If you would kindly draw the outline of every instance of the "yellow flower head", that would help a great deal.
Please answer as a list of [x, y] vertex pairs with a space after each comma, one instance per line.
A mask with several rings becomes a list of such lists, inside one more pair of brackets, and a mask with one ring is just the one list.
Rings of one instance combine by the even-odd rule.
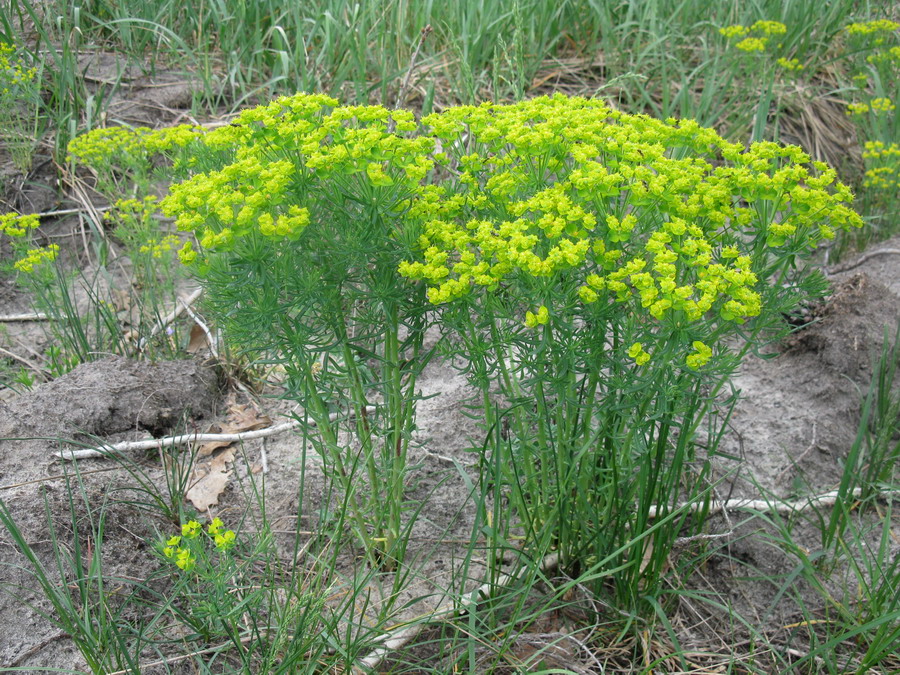
[[695, 351], [687, 356], [686, 361], [686, 365], [690, 368], [695, 370], [700, 368], [708, 362], [712, 356], [712, 349], [700, 341], [693, 341], [692, 346]]
[[198, 537], [202, 529], [199, 522], [192, 520], [182, 525], [182, 536], [186, 539], [194, 539]]
[[214, 542], [217, 550], [221, 552], [233, 548], [236, 542], [236, 536], [234, 531], [230, 530], [225, 531], [214, 535]]
[[533, 313], [530, 311], [526, 312], [525, 325], [530, 328], [534, 328], [538, 326], [547, 324], [549, 320], [549, 311], [547, 307], [542, 304], [538, 309], [537, 313]]
[[47, 262], [51, 262], [57, 258], [59, 251], [59, 245], [52, 244], [46, 247], [28, 250], [24, 258], [17, 260], [13, 265], [16, 270], [27, 274], [33, 272], [35, 268], [40, 266]]
[[764, 52], [766, 48], [767, 38], [748, 37], [735, 44], [735, 47], [740, 50], [746, 52]]
[[175, 555], [175, 564], [184, 571], [190, 571], [196, 566], [196, 559], [188, 549], [178, 549]]
[[627, 351], [628, 356], [633, 359], [636, 365], [642, 366], [649, 362], [651, 355], [644, 350], [642, 343], [636, 341]]

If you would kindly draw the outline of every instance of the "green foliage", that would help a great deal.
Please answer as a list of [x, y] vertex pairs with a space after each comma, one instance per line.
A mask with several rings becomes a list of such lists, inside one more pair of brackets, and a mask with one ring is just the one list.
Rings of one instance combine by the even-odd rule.
[[37, 112], [40, 101], [37, 66], [30, 64], [30, 56], [13, 45], [0, 40], [0, 141], [10, 152], [17, 168], [23, 172], [30, 168], [33, 148], [36, 142]]
[[[375, 561], [392, 568], [402, 528], [406, 456], [414, 423], [416, 377], [429, 359], [423, 344], [427, 322], [424, 289], [402, 281], [395, 272], [417, 234], [403, 231], [402, 212], [433, 163], [427, 158], [434, 142], [412, 134], [418, 129], [411, 113], [375, 107], [335, 108], [336, 102], [326, 97], [300, 95], [244, 112], [233, 124], [211, 132], [199, 140], [193, 157], [179, 165], [195, 175], [172, 188], [160, 207], [181, 229], [197, 233], [197, 249], [189, 240], [180, 251], [181, 260], [191, 265], [206, 287], [207, 305], [236, 346], [285, 366], [291, 396], [299, 401], [317, 432], [311, 436], [349, 503], [354, 533]], [[351, 431], [361, 445], [362, 453], [342, 441], [342, 431]], [[358, 473], [364, 472], [368, 486], [359, 485]]]
[[[513, 105], [463, 106], [415, 121], [411, 113], [376, 107], [338, 107], [328, 96], [296, 95], [242, 113], [233, 124], [197, 137], [175, 165], [192, 176], [173, 187], [160, 206], [181, 230], [195, 233], [178, 254], [205, 283], [209, 308], [236, 345], [286, 367], [290, 390], [318, 429], [313, 439], [349, 504], [355, 534], [374, 559], [390, 561], [400, 533], [408, 445], [414, 422], [416, 376], [427, 361], [423, 343], [432, 304], [480, 393], [485, 430], [509, 423], [513, 436], [496, 446], [517, 518], [534, 544], [558, 546], [569, 566], [606, 558], [648, 523], [652, 504], [664, 518], [684, 487], [685, 467], [694, 459], [693, 435], [736, 362], [723, 345], [740, 335], [747, 350], [776, 333], [781, 314], [821, 287], [801, 267], [820, 242], [862, 222], [848, 206], [853, 196], [832, 170], [795, 147], [764, 142], [744, 148], [691, 121], [661, 121], [612, 111], [600, 102], [558, 95]], [[623, 567], [647, 572], [639, 547], [629, 550]], [[363, 452], [341, 443], [339, 429], [354, 432]], [[85, 147], [113, 142], [98, 131], [78, 142]], [[659, 568], [648, 572], [658, 580], [667, 550], [657, 542]], [[638, 499], [639, 521], [621, 516]], [[359, 485], [357, 463], [364, 469], [368, 487]]]

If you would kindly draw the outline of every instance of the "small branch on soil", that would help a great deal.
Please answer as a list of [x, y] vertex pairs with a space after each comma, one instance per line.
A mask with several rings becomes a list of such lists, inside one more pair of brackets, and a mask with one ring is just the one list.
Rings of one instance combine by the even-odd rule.
[[219, 354], [217, 346], [218, 341], [212, 333], [210, 329], [197, 313], [190, 308], [191, 301], [182, 303], [184, 309], [202, 331], [206, 337], [209, 350], [213, 357], [217, 359], [219, 358]]
[[[367, 656], [361, 659], [352, 671], [354, 675], [362, 675], [377, 667], [391, 653], [407, 645], [429, 624], [448, 615], [462, 615], [477, 607], [480, 602], [491, 597], [499, 590], [509, 585], [519, 577], [515, 574], [501, 574], [495, 583], [485, 583], [466, 595], [461, 601], [451, 600], [445, 602], [414, 625], [398, 628], [385, 634], [381, 639], [383, 646], [374, 650]], [[541, 572], [545, 574], [554, 570], [559, 564], [559, 554], [551, 554], [543, 559], [540, 566]]]
[[266, 441], [264, 438], [263, 440], [260, 453], [261, 471], [263, 475], [267, 475], [269, 471]]
[[[0, 486], [0, 491], [8, 490], [29, 485], [43, 483], [56, 480], [61, 480], [71, 478], [70, 474], [64, 473], [12, 484]], [[117, 466], [85, 471], [80, 471], [78, 475], [84, 475], [114, 471], [120, 468]]]
[[817, 440], [817, 421], [812, 421], [812, 439], [808, 447], [804, 450], [795, 458], [791, 458], [789, 464], [783, 468], [781, 472], [777, 475], [777, 480], [782, 480], [793, 467], [797, 467], [804, 458], [811, 452], [818, 447]]
[[97, 207], [88, 196], [84, 181], [72, 173], [66, 171], [64, 174], [64, 180], [71, 188], [74, 194], [74, 200], [80, 204], [81, 208], [73, 210], [81, 215], [85, 214], [89, 215], [98, 233], [104, 239], [108, 239], [103, 224], [103, 218], [102, 213], [109, 209], [109, 207]]
[[[73, 460], [107, 457], [111, 454], [132, 451], [159, 449], [165, 446], [183, 445], [191, 443], [238, 442], [271, 436], [300, 427], [302, 423], [297, 419], [277, 425], [252, 431], [233, 433], [199, 433], [189, 434], [137, 441], [128, 441], [115, 444], [98, 446], [103, 449], [91, 449], [59, 451], [52, 454], [59, 459]], [[345, 413], [334, 413], [329, 417], [333, 422]], [[373, 405], [366, 408], [366, 413], [373, 413], [377, 410]], [[311, 420], [306, 423], [315, 425]]]
[[17, 668], [22, 663], [26, 661], [33, 656], [45, 649], [48, 645], [57, 640], [69, 637], [68, 632], [62, 631], [51, 636], [34, 645], [11, 661], [3, 665], [2, 668], [4, 670]]
[[[765, 512], [776, 512], [780, 514], [788, 514], [815, 506], [833, 506], [841, 496], [839, 489], [824, 494], [808, 496], [804, 499], [794, 501], [770, 500], [733, 499], [712, 503], [707, 511], [708, 515], [744, 509]], [[671, 512], [686, 508], [691, 513], [702, 510], [704, 504], [696, 502], [678, 504], [667, 510]], [[657, 506], [651, 506], [648, 511], [648, 517], [657, 518], [661, 509]], [[861, 496], [863, 492], [862, 488], [856, 488], [846, 496], [856, 498]], [[900, 495], [900, 490], [878, 491], [878, 495]]]
[[198, 288], [191, 293], [187, 298], [179, 298], [173, 311], [168, 315], [162, 318], [156, 326], [150, 331], [150, 335], [142, 339], [138, 345], [138, 349], [142, 349], [146, 344], [149, 339], [154, 337], [182, 314], [202, 293], [203, 288]]
[[869, 260], [880, 255], [900, 255], [900, 249], [878, 249], [866, 253], [853, 262], [831, 268], [826, 270], [826, 275], [831, 276], [851, 270], [862, 265]]
[[[420, 51], [426, 39], [434, 29], [430, 24], [422, 28], [420, 34], [419, 39], [413, 53], [404, 79], [398, 92], [396, 102], [394, 108], [397, 109], [401, 108], [403, 104], [410, 87], [411, 77], [416, 65]], [[393, 131], [393, 119], [388, 131]]]
[[[36, 214], [39, 218], [54, 217], [78, 214], [82, 213], [85, 209], [81, 207], [75, 208], [57, 210], [42, 212]], [[102, 207], [95, 207], [94, 208], [96, 212], [101, 213], [106, 212], [112, 208], [108, 206]]]
[[0, 323], [11, 322], [24, 322], [41, 321], [50, 320], [47, 315], [40, 313], [23, 313], [21, 314], [0, 315]]
[[27, 359], [1, 347], [0, 348], [0, 355], [2, 355], [20, 362], [42, 377], [44, 377], [44, 373], [40, 366], [33, 363]]

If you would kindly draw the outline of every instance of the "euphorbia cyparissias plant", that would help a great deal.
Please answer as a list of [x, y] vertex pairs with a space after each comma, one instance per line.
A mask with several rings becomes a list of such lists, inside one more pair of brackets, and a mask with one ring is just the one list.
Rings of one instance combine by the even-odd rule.
[[[596, 100], [555, 95], [509, 105], [489, 104], [450, 108], [417, 121], [411, 112], [374, 106], [343, 107], [327, 96], [299, 94], [244, 112], [230, 124], [211, 131], [181, 130], [176, 137], [176, 170], [190, 174], [160, 204], [188, 237], [179, 254], [206, 287], [207, 305], [234, 343], [285, 366], [289, 396], [296, 398], [316, 427], [308, 429], [349, 507], [351, 527], [375, 562], [394, 564], [400, 552], [408, 448], [415, 426], [416, 377], [433, 352], [425, 350], [424, 331], [437, 319], [465, 362], [482, 399], [486, 430], [504, 416], [513, 419], [519, 446], [509, 448], [516, 471], [513, 506], [534, 537], [560, 526], [560, 501], [573, 470], [603, 483], [611, 450], [646, 454], [672, 440], [655, 432], [627, 447], [620, 444], [635, 414], [657, 415], [644, 423], [657, 430], [679, 424], [687, 438], [695, 425], [700, 388], [721, 382], [728, 369], [723, 338], [739, 335], [751, 342], [797, 300], [806, 272], [801, 262], [840, 228], [859, 227], [862, 219], [848, 207], [853, 197], [831, 169], [792, 145], [731, 143], [691, 120], [660, 120], [621, 113]], [[675, 402], [663, 411], [656, 410], [662, 392]], [[584, 528], [604, 526], [592, 515]]]

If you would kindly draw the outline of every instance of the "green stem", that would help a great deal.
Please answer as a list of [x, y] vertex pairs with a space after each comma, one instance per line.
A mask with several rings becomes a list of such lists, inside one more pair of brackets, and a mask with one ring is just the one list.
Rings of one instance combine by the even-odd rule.
[[353, 520], [356, 533], [373, 565], [377, 562], [374, 557], [374, 544], [367, 527], [363, 512], [360, 508], [351, 476], [347, 472], [334, 428], [326, 406], [320, 395], [308, 354], [298, 360], [306, 391], [306, 408], [315, 422], [323, 443], [334, 466]]
[[399, 536], [404, 497], [404, 481], [408, 444], [407, 426], [410, 401], [406, 401], [403, 394], [402, 369], [400, 362], [399, 327], [398, 313], [396, 303], [391, 303], [386, 311], [387, 327], [385, 346], [386, 390], [386, 398], [391, 426], [384, 451], [390, 471], [390, 477], [388, 486], [389, 518], [385, 550], [390, 551]]
[[[342, 322], [341, 327], [343, 332], [340, 339], [344, 364], [349, 376], [351, 399], [355, 414], [355, 425], [371, 486], [370, 507], [374, 507], [377, 514], [378, 499], [377, 491], [378, 479], [378, 474], [372, 440], [373, 434], [367, 411], [367, 401], [362, 383], [362, 379], [352, 351], [346, 327]], [[380, 525], [376, 530], [376, 537], [380, 536]]]

